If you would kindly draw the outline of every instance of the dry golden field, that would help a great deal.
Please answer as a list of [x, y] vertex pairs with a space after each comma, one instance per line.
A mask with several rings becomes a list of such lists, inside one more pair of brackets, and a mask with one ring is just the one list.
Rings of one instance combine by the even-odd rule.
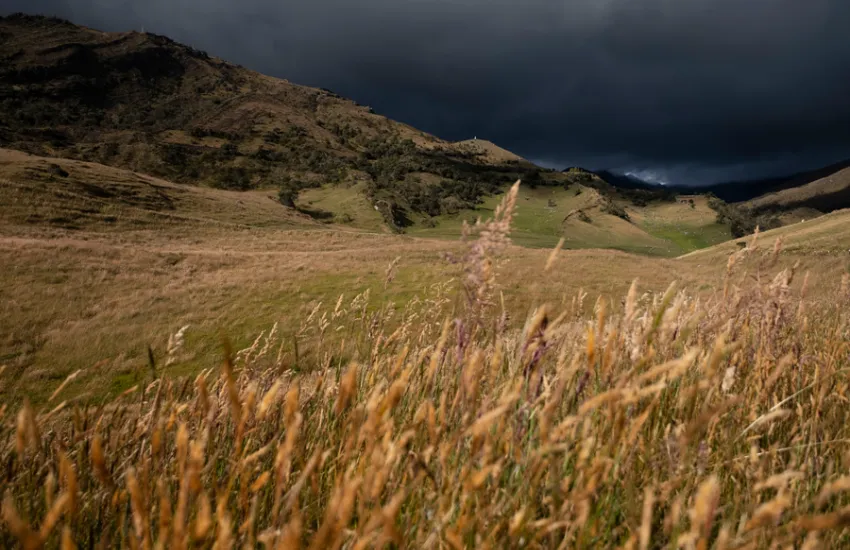
[[[67, 165], [68, 176], [53, 176], [42, 160], [0, 162], [4, 203], [0, 219], [2, 270], [0, 457], [4, 466], [1, 541], [5, 547], [271, 548], [587, 548], [703, 548], [834, 547], [848, 543], [850, 443], [845, 413], [848, 399], [850, 217], [843, 212], [669, 260], [614, 251], [526, 249], [508, 243], [517, 193], [508, 193], [488, 224], [469, 229], [466, 241], [430, 240], [323, 225], [278, 206], [262, 191], [238, 195], [103, 172], [97, 165]], [[85, 193], [113, 193], [101, 204]]]

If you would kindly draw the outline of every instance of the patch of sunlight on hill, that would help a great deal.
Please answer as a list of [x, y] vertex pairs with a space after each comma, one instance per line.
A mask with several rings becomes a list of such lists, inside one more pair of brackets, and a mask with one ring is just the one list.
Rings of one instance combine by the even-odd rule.
[[362, 183], [350, 186], [324, 186], [320, 188], [308, 189], [301, 192], [297, 202], [299, 206], [318, 211], [331, 212], [333, 222], [361, 229], [373, 231], [386, 231], [386, 227], [380, 214], [374, 208], [364, 193], [364, 187]]
[[[786, 253], [808, 258], [815, 257], [846, 264], [850, 268], [850, 208], [831, 213], [815, 219], [797, 223], [761, 233], [758, 239], [764, 247], [771, 247], [777, 239], [781, 239], [781, 248]], [[752, 237], [743, 237], [685, 255], [683, 258], [703, 260], [720, 260], [744, 245]]]
[[730, 240], [732, 235], [728, 227], [716, 221], [717, 213], [708, 206], [708, 200], [704, 196], [682, 197], [678, 201], [653, 203], [643, 207], [634, 207], [627, 209], [633, 221], [653, 236], [669, 241], [679, 255]]
[[[573, 185], [568, 190], [558, 187], [521, 188], [513, 225], [512, 240], [517, 244], [529, 247], [553, 247], [562, 236], [565, 240], [564, 247], [569, 249], [592, 248], [607, 248], [661, 256], [674, 256], [731, 238], [727, 228], [715, 222], [716, 215], [702, 199], [698, 199], [693, 209], [686, 203], [654, 203], [644, 207], [629, 207], [630, 222], [600, 211], [601, 197], [595, 190]], [[477, 210], [465, 210], [453, 215], [444, 215], [417, 224], [407, 232], [416, 236], [454, 239], [460, 235], [463, 221], [474, 222], [477, 217], [487, 218], [501, 197], [487, 197]]]
[[[547, 247], [554, 246], [563, 234], [562, 223], [567, 214], [576, 209], [589, 207], [594, 193], [584, 192], [577, 196], [573, 190], [566, 191], [561, 188], [541, 188], [533, 189], [521, 187], [513, 220], [512, 239], [515, 243], [531, 247]], [[502, 197], [497, 195], [485, 198], [482, 204], [475, 210], [463, 210], [456, 214], [447, 214], [435, 217], [429, 222], [435, 225], [429, 228], [428, 221], [420, 223], [409, 229], [408, 233], [418, 236], [457, 239], [461, 234], [463, 220], [473, 224], [478, 217], [485, 219], [491, 216]]]

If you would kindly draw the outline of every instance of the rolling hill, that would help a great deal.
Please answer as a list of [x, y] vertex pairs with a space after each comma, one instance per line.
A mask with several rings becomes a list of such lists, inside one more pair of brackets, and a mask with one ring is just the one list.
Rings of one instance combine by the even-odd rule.
[[[782, 254], [831, 262], [846, 270], [850, 265], [850, 209], [842, 209], [808, 220], [786, 225], [782, 227], [760, 233], [758, 239], [768, 247], [780, 238]], [[748, 242], [749, 238], [735, 239], [680, 256], [682, 260], [707, 259], [719, 260], [742, 248]], [[818, 267], [810, 261], [808, 267]]]
[[[850, 161], [844, 161], [816, 169], [779, 177], [721, 183], [698, 188], [681, 186], [662, 186], [650, 184], [636, 178], [605, 171], [595, 173], [606, 182], [614, 186], [620, 195], [648, 192], [656, 194], [688, 195], [694, 192], [715, 197], [712, 202], [716, 206], [720, 219], [739, 229], [744, 227], [748, 233], [757, 226], [774, 227], [813, 218], [833, 211], [850, 207]], [[729, 217], [738, 219], [730, 222]]]
[[[362, 185], [323, 185], [302, 191], [296, 209], [283, 206], [273, 188], [239, 191], [171, 182], [160, 178], [92, 162], [40, 156], [9, 149], [0, 149], [0, 185], [5, 199], [0, 208], [0, 227], [4, 233], [13, 235], [61, 231], [112, 233], [143, 230], [160, 230], [164, 227], [230, 227], [238, 229], [279, 228], [311, 230], [345, 230], [383, 234], [390, 231], [366, 195]], [[514, 224], [514, 242], [531, 248], [553, 247], [562, 236], [567, 249], [610, 248], [659, 256], [674, 256], [731, 238], [728, 227], [716, 222], [716, 214], [704, 196], [695, 196], [672, 201], [655, 201], [639, 206], [623, 198], [614, 198], [590, 186], [574, 183], [567, 186], [521, 186]], [[417, 219], [405, 232], [413, 237], [455, 240], [462, 235], [462, 224], [491, 216], [502, 195], [496, 194], [485, 197], [476, 207]]]
[[[443, 253], [459, 254], [462, 215], [490, 216], [499, 197], [488, 197], [479, 210], [440, 217], [437, 227], [412, 226], [408, 235], [393, 235], [356, 188], [343, 186], [308, 189], [299, 203], [304, 212], [281, 205], [274, 190], [235, 191], [181, 183], [87, 161], [33, 155], [0, 148], [0, 257], [6, 259], [0, 272], [0, 300], [6, 306], [0, 324], [0, 362], [21, 375], [17, 388], [34, 397], [74, 370], [108, 360], [85, 384], [96, 393], [124, 389], [135, 380], [148, 343], [161, 353], [170, 334], [187, 324], [192, 326], [186, 350], [191, 358], [170, 374], [192, 372], [207, 365], [207, 346], [223, 328], [240, 345], [246, 345], [267, 318], [367, 290], [403, 304], [415, 293], [455, 276], [457, 268], [440, 258]], [[657, 231], [659, 222], [694, 228], [713, 217], [706, 207], [686, 208], [693, 219], [674, 220], [670, 210], [684, 212], [674, 205], [627, 208], [635, 223], [601, 212], [600, 195], [593, 188], [544, 188], [521, 190], [514, 222], [514, 241], [527, 247], [512, 247], [504, 273], [508, 303], [527, 300], [528, 282], [546, 260], [549, 250], [568, 229], [566, 248], [606, 247], [669, 256], [688, 250]], [[564, 264], [552, 276], [561, 292], [626, 290], [629, 281], [616, 274], [631, 268], [649, 280], [659, 264], [673, 266], [670, 260], [607, 250], [570, 250], [571, 268]], [[350, 211], [356, 218], [345, 225], [315, 219], [315, 210]], [[287, 315], [280, 328], [295, 331], [299, 317]], [[580, 221], [575, 214], [564, 222], [563, 217], [582, 208], [592, 221]], [[400, 264], [388, 289], [387, 265]], [[659, 290], [670, 281], [662, 280], [650, 285]]]
[[306, 228], [319, 225], [309, 216], [281, 206], [274, 195], [266, 191], [240, 192], [173, 183], [165, 180], [96, 163], [66, 159], [41, 157], [14, 150], [0, 149], [0, 187], [4, 202], [0, 209], [0, 229], [4, 235], [28, 235], [59, 231], [88, 232], [161, 231], [168, 228], [221, 226], [235, 228]]
[[836, 210], [850, 207], [850, 167], [845, 167], [824, 177], [808, 183], [769, 193], [746, 202], [745, 206], [756, 212], [763, 211], [787, 211], [795, 209], [808, 209], [826, 213]]
[[[493, 145], [454, 144], [374, 113], [372, 109], [325, 90], [300, 86], [245, 69], [149, 32], [107, 33], [81, 27], [59, 19], [17, 14], [0, 19], [0, 146], [40, 155], [96, 162], [178, 182], [238, 190], [292, 186], [297, 190], [324, 183], [367, 184], [364, 190], [373, 204], [381, 204], [381, 213], [388, 225], [401, 228], [412, 213], [438, 209], [442, 200], [452, 200], [471, 205], [484, 194], [497, 189], [534, 169], [533, 165]], [[426, 174], [447, 185], [432, 186], [409, 181], [412, 173]], [[467, 193], [458, 193], [456, 182], [461, 182]]]
[[[329, 90], [302, 86], [251, 71], [150, 32], [105, 33], [55, 18], [17, 14], [0, 19], [0, 146], [41, 156], [74, 159], [124, 169], [168, 181], [236, 191], [286, 189], [289, 197], [303, 196], [303, 213], [360, 228], [442, 234], [439, 225], [457, 226], [494, 202], [507, 185], [521, 177], [531, 188], [549, 187], [556, 196], [559, 190], [594, 189], [603, 196], [601, 219], [610, 213], [629, 223], [624, 207], [641, 209], [650, 204], [683, 204], [674, 197], [694, 190], [658, 188], [607, 172], [596, 174], [576, 169], [559, 172], [544, 170], [491, 142], [475, 139], [452, 143], [390, 119]], [[719, 225], [735, 227], [737, 235], [754, 227], [796, 221], [847, 205], [847, 163], [785, 178], [714, 186], [704, 190], [727, 200], [753, 199], [734, 208], [716, 207]], [[526, 240], [547, 245], [568, 229], [576, 246], [620, 246], [631, 239], [585, 237], [587, 226], [546, 229], [547, 238]], [[592, 231], [611, 234], [645, 232], [648, 227], [624, 226], [610, 219]], [[707, 237], [690, 237], [690, 226], [674, 238], [691, 246], [714, 243], [720, 233], [712, 229]], [[639, 249], [660, 249], [641, 237]]]
[[728, 202], [742, 202], [751, 201], [759, 197], [776, 193], [788, 189], [805, 186], [816, 181], [827, 178], [838, 172], [850, 167], [850, 160], [847, 160], [819, 168], [779, 177], [718, 183], [704, 188], [704, 192], [709, 192]]
[[[478, 209], [437, 216], [435, 226], [413, 225], [407, 235], [392, 235], [354, 187], [310, 188], [299, 201], [304, 212], [281, 205], [273, 190], [233, 191], [179, 183], [92, 162], [38, 156], [0, 148], [0, 252], [8, 260], [0, 277], [0, 297], [7, 309], [0, 323], [0, 360], [21, 374], [17, 387], [43, 400], [42, 388], [54, 387], [73, 370], [99, 364], [97, 376], [85, 378], [85, 392], [119, 392], [136, 383], [148, 344], [162, 355], [170, 335], [184, 325], [192, 325], [185, 358], [171, 374], [191, 373], [212, 366], [210, 350], [223, 326], [239, 346], [248, 346], [267, 319], [282, 314], [281, 329], [296, 331], [298, 318], [287, 312], [307, 313], [316, 303], [334, 304], [340, 295], [367, 291], [404, 305], [415, 293], [457, 276], [456, 266], [439, 259], [443, 253], [460, 254], [461, 223], [470, 216], [490, 217], [500, 197], [487, 197]], [[569, 187], [521, 187], [512, 224], [512, 245], [498, 271], [508, 306], [524, 307], [543, 296], [572, 296], [576, 293], [623, 295], [634, 276], [646, 287], [661, 291], [674, 279], [707, 293], [718, 290], [728, 255], [740, 248], [720, 223], [704, 195], [638, 205], [620, 200], [628, 220], [607, 212], [610, 198], [589, 186], [574, 184]], [[813, 269], [812, 289], [826, 288], [850, 262], [850, 213], [842, 211], [762, 234], [764, 254], [769, 254], [775, 237], [783, 237], [785, 262], [801, 261], [802, 269]], [[317, 221], [309, 210], [349, 211], [354, 218], [348, 225]], [[554, 246], [564, 236], [564, 249], [544, 283], [534, 283]], [[388, 265], [400, 265], [388, 287]], [[651, 256], [675, 256], [700, 249], [675, 259]]]
[[470, 154], [479, 159], [491, 164], [526, 163], [529, 162], [516, 154], [498, 146], [490, 141], [475, 138], [473, 139], [456, 142], [452, 145], [458, 151]]

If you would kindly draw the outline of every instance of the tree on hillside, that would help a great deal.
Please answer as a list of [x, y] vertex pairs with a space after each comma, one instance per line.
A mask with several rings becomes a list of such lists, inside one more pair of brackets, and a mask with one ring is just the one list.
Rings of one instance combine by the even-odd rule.
[[301, 186], [288, 177], [284, 177], [280, 184], [278, 194], [278, 199], [281, 204], [293, 209], [297, 208], [296, 203]]
[[534, 169], [527, 174], [523, 182], [531, 189], [536, 189], [540, 185], [544, 183], [541, 173], [539, 169]]

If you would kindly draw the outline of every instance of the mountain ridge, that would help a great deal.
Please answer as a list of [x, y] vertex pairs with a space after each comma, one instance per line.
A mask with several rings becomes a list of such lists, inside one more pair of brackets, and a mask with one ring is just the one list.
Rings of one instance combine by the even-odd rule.
[[848, 159], [810, 170], [806, 170], [782, 176], [745, 180], [722, 182], [704, 187], [706, 190], [725, 200], [732, 202], [740, 202], [751, 201], [759, 197], [792, 188], [804, 186], [822, 179], [827, 178], [840, 171], [850, 167], [850, 157]]

